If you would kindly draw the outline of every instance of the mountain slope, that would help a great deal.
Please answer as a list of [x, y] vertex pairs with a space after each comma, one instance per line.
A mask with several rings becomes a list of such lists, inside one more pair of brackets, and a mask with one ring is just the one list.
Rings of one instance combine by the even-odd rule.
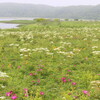
[[27, 4], [10, 3], [0, 3], [0, 17], [37, 17], [52, 18], [63, 18], [70, 19], [68, 18], [77, 19], [100, 19], [100, 5], [94, 6], [77, 6], [61, 7], [54, 7], [45, 5], [41, 5]]

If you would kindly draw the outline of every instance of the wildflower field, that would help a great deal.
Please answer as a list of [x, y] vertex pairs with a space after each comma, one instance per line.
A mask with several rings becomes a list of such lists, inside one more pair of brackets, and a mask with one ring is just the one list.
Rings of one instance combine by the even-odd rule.
[[65, 21], [61, 22], [55, 21], [55, 22], [45, 23], [47, 22], [35, 23], [37, 22], [25, 25], [17, 29], [6, 29], [0, 30], [0, 100], [100, 100], [100, 22], [83, 21]]

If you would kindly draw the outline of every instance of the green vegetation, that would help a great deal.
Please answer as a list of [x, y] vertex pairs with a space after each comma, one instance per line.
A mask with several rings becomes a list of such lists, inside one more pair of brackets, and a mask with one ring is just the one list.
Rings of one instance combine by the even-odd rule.
[[[10, 29], [0, 30], [0, 98], [4, 99], [5, 100], [41, 100], [100, 100], [100, 62], [100, 22], [84, 22], [78, 21], [70, 22], [68, 21], [62, 22], [56, 19], [55, 21], [45, 21], [45, 19], [38, 19], [38, 20], [26, 22], [27, 23], [27, 24], [17, 29]], [[15, 21], [17, 22], [21, 22], [26, 23], [22, 21]]]
[[33, 24], [33, 20], [12, 20], [10, 21], [0, 21], [2, 23], [7, 23], [20, 24]]

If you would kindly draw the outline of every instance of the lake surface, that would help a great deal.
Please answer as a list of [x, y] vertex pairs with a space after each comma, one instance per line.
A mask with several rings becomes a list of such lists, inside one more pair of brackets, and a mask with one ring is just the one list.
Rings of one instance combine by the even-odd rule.
[[17, 20], [33, 20], [35, 18], [4, 18], [0, 17], [0, 21], [4, 21]]
[[[17, 26], [20, 24], [12, 24], [4, 23], [0, 23], [0, 29], [5, 29], [18, 28]], [[5, 21], [18, 20], [33, 20], [33, 18], [0, 18], [0, 21]]]
[[8, 29], [15, 28], [19, 28], [17, 26], [20, 24], [10, 24], [4, 23], [0, 23], [0, 29]]

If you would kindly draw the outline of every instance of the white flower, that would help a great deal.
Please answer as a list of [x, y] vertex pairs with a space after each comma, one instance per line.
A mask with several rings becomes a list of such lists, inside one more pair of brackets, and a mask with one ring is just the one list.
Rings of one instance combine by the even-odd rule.
[[4, 99], [7, 98], [3, 96], [1, 97], [0, 98], [0, 99]]
[[93, 42], [94, 40], [94, 42], [99, 40], [97, 39], [92, 39]]
[[53, 53], [48, 52], [45, 54], [49, 55], [53, 55]]
[[93, 51], [92, 53], [96, 55], [99, 55], [100, 53], [100, 51]]
[[55, 50], [60, 50], [60, 47], [56, 48], [53, 49]]
[[0, 77], [10, 77], [5, 73], [0, 71]]

